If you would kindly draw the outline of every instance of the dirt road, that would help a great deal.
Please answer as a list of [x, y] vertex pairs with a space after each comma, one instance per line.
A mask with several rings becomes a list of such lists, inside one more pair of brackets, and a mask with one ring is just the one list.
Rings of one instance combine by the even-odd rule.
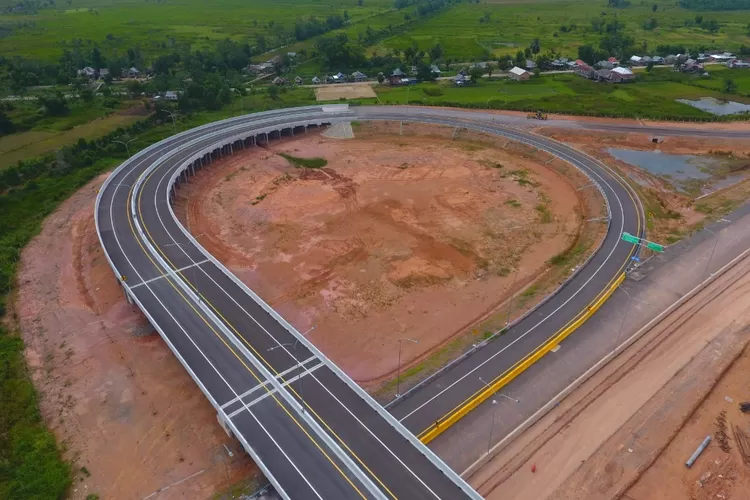
[[[615, 498], [624, 493], [660, 453], [743, 349], [749, 338], [750, 304], [747, 293], [750, 289], [750, 258], [747, 258], [677, 309], [654, 327], [632, 348], [622, 354], [564, 401], [555, 419], [539, 426], [496, 457], [491, 464], [473, 476], [470, 481], [488, 498], [546, 498], [567, 499], [590, 498]], [[663, 492], [672, 489], [663, 475], [656, 474], [649, 486], [661, 482]], [[653, 489], [641, 487], [639, 498], [670, 498], [653, 494]], [[695, 444], [696, 437], [682, 438], [682, 452]], [[734, 392], [737, 398], [750, 396]], [[718, 410], [714, 407], [711, 412], [714, 419]], [[741, 497], [746, 498], [750, 491], [745, 490]], [[671, 464], [680, 464], [679, 460], [673, 458]], [[675, 494], [674, 498], [688, 498]]]
[[[103, 498], [140, 499], [178, 482], [153, 498], [160, 500], [174, 498], [206, 498], [236, 482], [257, 476], [257, 468], [240, 448], [218, 427], [212, 407], [181, 365], [139, 312], [127, 303], [100, 246], [95, 229], [93, 208], [96, 194], [106, 175], [101, 176], [64, 202], [45, 222], [41, 232], [22, 252], [15, 309], [26, 346], [26, 357], [40, 400], [42, 416], [65, 450], [65, 458], [71, 461], [76, 475], [70, 498], [82, 499], [95, 492]], [[230, 459], [224, 444], [235, 453]]]

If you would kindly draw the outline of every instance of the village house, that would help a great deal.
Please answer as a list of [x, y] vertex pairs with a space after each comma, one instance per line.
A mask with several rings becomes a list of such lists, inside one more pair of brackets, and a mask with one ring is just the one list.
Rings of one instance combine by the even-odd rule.
[[610, 70], [610, 81], [614, 83], [626, 83], [635, 81], [635, 75], [630, 69], [622, 67], [617, 67]]
[[287, 80], [286, 79], [279, 76], [276, 76], [272, 81], [273, 84], [280, 86], [287, 84]]
[[516, 66], [515, 66], [508, 72], [508, 76], [512, 79], [518, 81], [525, 81], [530, 79], [531, 73], [528, 71]]
[[733, 59], [728, 62], [727, 63], [727, 67], [732, 68], [738, 69], [739, 68], [750, 68], [750, 62], [744, 61], [742, 61], [738, 59]]
[[399, 68], [397, 68], [389, 75], [388, 80], [390, 85], [399, 85], [402, 83], [402, 79], [406, 76], [404, 72]]
[[601, 69], [609, 70], [615, 67], [615, 66], [612, 62], [603, 60], [598, 62], [595, 66], [596, 66]]
[[525, 68], [530, 71], [533, 71], [537, 66], [535, 62], [531, 60], [527, 59], [525, 63]]
[[299, 76], [296, 76], [294, 80], [295, 84], [298, 85], [302, 85], [303, 83], [303, 78]]
[[140, 72], [137, 68], [133, 67], [131, 67], [126, 73], [128, 78], [138, 78], [140, 74]]
[[361, 72], [359, 71], [355, 71], [351, 76], [354, 81], [357, 82], [363, 82], [367, 80], [367, 76]]
[[569, 61], [567, 58], [559, 58], [561, 59], [556, 59], [551, 62], [550, 64], [553, 69], [560, 70], [566, 69]]
[[645, 65], [642, 61], [642, 56], [632, 55], [629, 61], [631, 65], [636, 66], [640, 66]]
[[318, 76], [314, 76], [311, 81], [312, 83], [312, 84], [316, 85], [321, 84], [321, 80]]
[[102, 68], [98, 70], [99, 78], [105, 78], [110, 74], [108, 68]]
[[97, 72], [94, 68], [90, 67], [87, 66], [77, 71], [77, 75], [80, 76], [86, 77], [92, 79], [96, 78]]
[[441, 72], [441, 71], [437, 65], [436, 64], [432, 64], [430, 67], [430, 70], [431, 72], [436, 78], [440, 76]]
[[584, 64], [578, 64], [574, 70], [575, 74], [576, 74], [585, 78], [591, 79], [595, 78], [595, 71], [592, 67], [587, 64], [583, 63]]
[[454, 84], [458, 86], [463, 86], [469, 83], [470, 83], [471, 79], [462, 73], [459, 73], [454, 79]]
[[274, 71], [274, 65], [272, 61], [268, 61], [263, 63], [257, 64], [251, 64], [247, 66], [246, 71], [257, 75], [261, 75], [268, 74]]
[[164, 99], [170, 101], [175, 101], [179, 100], [179, 96], [178, 92], [174, 91], [166, 91], [164, 95]]
[[699, 63], [695, 59], [689, 58], [681, 65], [680, 70], [685, 73], [701, 73], [705, 70], [703, 64]]
[[665, 64], [665, 58], [660, 56], [653, 56], [651, 59], [652, 62], [656, 65], [661, 65]]

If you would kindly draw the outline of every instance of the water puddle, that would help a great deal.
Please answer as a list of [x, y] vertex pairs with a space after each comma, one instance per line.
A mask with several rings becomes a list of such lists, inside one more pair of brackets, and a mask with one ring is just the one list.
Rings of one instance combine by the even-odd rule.
[[[745, 175], [739, 172], [737, 162], [723, 157], [715, 157], [691, 155], [680, 155], [663, 153], [659, 151], [643, 151], [612, 148], [608, 148], [608, 153], [617, 159], [638, 167], [668, 182], [678, 191], [693, 196], [705, 194], [734, 185], [744, 179]], [[630, 177], [641, 185], [648, 186], [648, 182], [635, 174]]]
[[715, 115], [722, 116], [744, 113], [750, 113], [750, 105], [732, 101], [723, 101], [710, 97], [705, 97], [697, 100], [679, 99], [675, 101], [682, 103], [687, 104], [701, 110]]

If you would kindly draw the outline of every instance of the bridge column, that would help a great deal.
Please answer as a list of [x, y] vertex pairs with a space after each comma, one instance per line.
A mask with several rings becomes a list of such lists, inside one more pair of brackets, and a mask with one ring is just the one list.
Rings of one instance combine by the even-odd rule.
[[232, 438], [233, 436], [231, 431], [222, 414], [218, 413], [217, 414], [217, 420], [222, 428], [224, 430], [228, 437]]
[[124, 293], [129, 304], [133, 305], [133, 300], [125, 284], [123, 283], [121, 283]]

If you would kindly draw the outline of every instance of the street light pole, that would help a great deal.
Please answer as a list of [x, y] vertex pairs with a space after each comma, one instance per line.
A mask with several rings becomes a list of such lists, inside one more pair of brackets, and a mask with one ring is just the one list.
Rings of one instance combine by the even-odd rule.
[[506, 321], [506, 326], [510, 324], [510, 319], [512, 310], [512, 306], [514, 295], [513, 288], [514, 286], [521, 269], [519, 268], [514, 275], [514, 277], [510, 288], [511, 294], [509, 301], [509, 303]]
[[710, 269], [710, 264], [720, 238], [718, 234], [709, 229], [705, 228], [703, 230], [707, 231], [712, 234], [715, 238], [715, 242], [711, 252], [705, 269], [703, 274], [706, 276]]
[[419, 341], [409, 338], [401, 338], [403, 339], [398, 339], [399, 345], [398, 357], [397, 374], [397, 386], [396, 397], [400, 397], [400, 371], [401, 357], [402, 341], [410, 341], [418, 345]]
[[175, 112], [174, 112], [164, 109], [162, 111], [168, 114], [169, 114], [172, 119], [173, 123], [173, 129], [175, 133], [176, 131], [176, 123], [175, 116], [179, 113]]
[[130, 157], [129, 150], [129, 145], [133, 140], [134, 142], [135, 138], [130, 139], [126, 141], [120, 140], [113, 140], [112, 142], [121, 144], [125, 146], [126, 150], [127, 156]]
[[[301, 372], [302, 362], [301, 364], [297, 355], [297, 345], [299, 342], [300, 338], [297, 338], [294, 343], [294, 357], [296, 362], [298, 366], [298, 379], [300, 386], [300, 396], [302, 403], [302, 408], [304, 412], [305, 410], [304, 393], [303, 388], [303, 384]], [[317, 325], [310, 328], [305, 332], [300, 335], [304, 337], [317, 327]]]

